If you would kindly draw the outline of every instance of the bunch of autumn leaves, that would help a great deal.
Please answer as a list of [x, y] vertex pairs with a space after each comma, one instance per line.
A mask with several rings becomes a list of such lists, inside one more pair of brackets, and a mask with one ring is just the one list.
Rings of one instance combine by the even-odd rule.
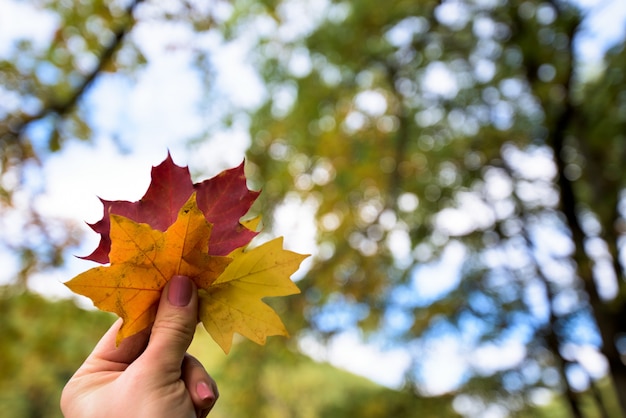
[[175, 165], [169, 154], [165, 161], [152, 169], [152, 180], [144, 197], [136, 202], [103, 200], [104, 214], [100, 221], [89, 226], [101, 236], [99, 246], [85, 258], [105, 265], [93, 268], [75, 277], [65, 284], [74, 292], [89, 297], [99, 309], [115, 313], [124, 319], [117, 337], [118, 342], [150, 326], [154, 322], [157, 304], [165, 284], [175, 275], [186, 275], [196, 283], [199, 295], [199, 318], [208, 332], [227, 354], [230, 350], [234, 332], [238, 333], [259, 344], [264, 344], [267, 336], [288, 334], [277, 313], [262, 301], [262, 297], [281, 296], [299, 293], [299, 288], [289, 279], [306, 256], [283, 249], [282, 237], [246, 251], [246, 247], [257, 234], [259, 218], [240, 222], [260, 193], [248, 189], [242, 164], [200, 183], [193, 183], [188, 168]]

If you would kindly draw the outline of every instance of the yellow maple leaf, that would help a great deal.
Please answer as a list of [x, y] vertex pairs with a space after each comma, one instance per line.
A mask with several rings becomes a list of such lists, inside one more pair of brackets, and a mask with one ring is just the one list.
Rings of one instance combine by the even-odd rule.
[[267, 336], [276, 335], [288, 336], [288, 332], [276, 312], [262, 301], [262, 297], [282, 296], [300, 293], [298, 287], [290, 280], [290, 276], [297, 270], [302, 260], [309, 256], [282, 249], [283, 239], [279, 237], [245, 253], [241, 248], [228, 255], [234, 259], [211, 286], [199, 292], [200, 300], [200, 318], [205, 328], [226, 354], [230, 351], [233, 335], [236, 332], [259, 344], [264, 344]]
[[122, 216], [111, 215], [111, 238], [110, 265], [93, 268], [65, 283], [73, 292], [89, 297], [99, 309], [115, 313], [123, 318], [123, 324], [117, 336], [118, 345], [122, 339], [135, 334], [150, 326], [154, 322], [157, 304], [162, 290], [173, 275], [184, 275], [190, 277], [200, 290], [208, 288], [232, 260], [230, 257], [212, 256], [208, 254], [208, 246], [212, 225], [206, 221], [203, 213], [199, 210], [194, 193], [179, 212], [176, 221], [164, 232], [152, 229], [149, 225], [135, 222]]

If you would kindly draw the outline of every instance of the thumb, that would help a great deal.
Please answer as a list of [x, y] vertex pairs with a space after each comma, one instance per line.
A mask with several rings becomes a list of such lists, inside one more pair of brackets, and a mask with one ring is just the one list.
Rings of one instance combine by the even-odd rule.
[[140, 357], [143, 361], [159, 366], [162, 372], [171, 371], [179, 378], [183, 358], [193, 338], [197, 323], [197, 310], [198, 302], [195, 284], [187, 276], [173, 276], [163, 290], [158, 309], [146, 350]]

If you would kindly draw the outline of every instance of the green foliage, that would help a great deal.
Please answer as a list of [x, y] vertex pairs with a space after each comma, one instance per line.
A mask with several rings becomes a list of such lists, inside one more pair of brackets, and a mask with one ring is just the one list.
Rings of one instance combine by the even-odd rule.
[[[200, 326], [189, 352], [199, 358], [218, 383], [220, 398], [211, 416], [233, 418], [250, 416], [304, 418], [325, 416], [333, 418], [348, 417], [380, 418], [392, 416], [411, 417], [453, 417], [460, 416], [452, 410], [452, 395], [433, 398], [422, 398], [407, 390], [396, 391], [379, 386], [368, 380], [337, 369], [327, 364], [316, 362], [296, 352], [282, 339], [271, 339], [266, 347], [260, 347], [242, 340], [235, 345], [231, 354], [227, 357]], [[34, 417], [40, 418], [61, 417], [58, 405], [61, 389], [85, 358], [112, 321], [112, 315], [96, 311], [84, 311], [68, 300], [53, 302], [29, 293], [11, 294], [11, 289], [4, 288], [0, 304], [4, 318], [0, 325], [0, 412], [3, 416], [19, 418]], [[564, 405], [557, 400], [553, 403], [518, 416], [551, 417], [566, 416]], [[605, 381], [600, 390], [607, 391]], [[587, 408], [594, 408], [592, 401]]]
[[[388, 417], [390, 413], [408, 417], [431, 417], [457, 416], [451, 410], [451, 398], [421, 399], [408, 392], [399, 392], [381, 387], [367, 380], [339, 370], [329, 365], [316, 363], [304, 356], [285, 349], [283, 340], [271, 342], [267, 347], [259, 347], [242, 341], [235, 346], [231, 356], [227, 357], [200, 327], [189, 351], [199, 358], [218, 383], [221, 397], [211, 416], [232, 418], [256, 416], [263, 417], [351, 417], [358, 416], [369, 418]], [[0, 414], [7, 417], [24, 418], [30, 417], [45, 418], [62, 417], [58, 405], [62, 388], [112, 322], [112, 315], [97, 311], [83, 311], [70, 301], [53, 302], [29, 293], [11, 294], [12, 290], [4, 287], [0, 304], [3, 320], [0, 325]]]
[[[615, 398], [612, 383], [607, 379], [602, 379], [595, 383], [595, 387], [580, 394], [580, 403], [583, 417], [617, 417], [621, 416], [619, 401]], [[561, 397], [552, 398], [550, 402], [544, 405], [537, 405], [517, 415], [520, 418], [566, 418], [571, 416], [567, 403]], [[605, 405], [605, 410], [600, 409], [599, 405]]]
[[0, 410], [1, 416], [21, 418], [33, 417], [42, 418], [62, 417], [58, 405], [62, 388], [87, 356], [93, 347], [112, 322], [112, 315], [100, 312], [86, 312], [78, 308], [70, 301], [50, 302], [42, 297], [29, 293], [15, 294], [14, 289], [2, 288], [0, 292], [0, 311], [3, 317], [0, 323]]
[[189, 352], [200, 359], [219, 384], [220, 398], [211, 416], [235, 418], [252, 416], [278, 418], [350, 417], [379, 418], [392, 416], [413, 417], [457, 417], [451, 406], [451, 397], [443, 397], [434, 399], [417, 397], [409, 391], [396, 391], [382, 387], [368, 380], [337, 369], [328, 364], [318, 363], [286, 347], [284, 339], [271, 339], [264, 348], [241, 340], [226, 358], [209, 338], [205, 331], [198, 330]]

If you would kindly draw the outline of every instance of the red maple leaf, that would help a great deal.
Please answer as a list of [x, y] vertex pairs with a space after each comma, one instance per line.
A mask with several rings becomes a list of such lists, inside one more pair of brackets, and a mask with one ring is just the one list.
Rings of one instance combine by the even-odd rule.
[[100, 244], [91, 254], [82, 258], [104, 264], [108, 263], [111, 246], [110, 231], [110, 215], [120, 215], [140, 223], [146, 223], [152, 228], [163, 232], [175, 222], [179, 211], [195, 190], [198, 207], [203, 213], [207, 221], [214, 225], [209, 244], [209, 255], [225, 256], [235, 249], [246, 245], [257, 233], [249, 230], [240, 224], [240, 219], [247, 213], [260, 193], [247, 188], [243, 162], [237, 167], [227, 170], [212, 178], [199, 183], [192, 182], [188, 167], [176, 166], [169, 153], [167, 157], [160, 165], [153, 167], [151, 174], [151, 183], [144, 196], [137, 202], [101, 200], [103, 204], [103, 219], [88, 226], [101, 235]]

